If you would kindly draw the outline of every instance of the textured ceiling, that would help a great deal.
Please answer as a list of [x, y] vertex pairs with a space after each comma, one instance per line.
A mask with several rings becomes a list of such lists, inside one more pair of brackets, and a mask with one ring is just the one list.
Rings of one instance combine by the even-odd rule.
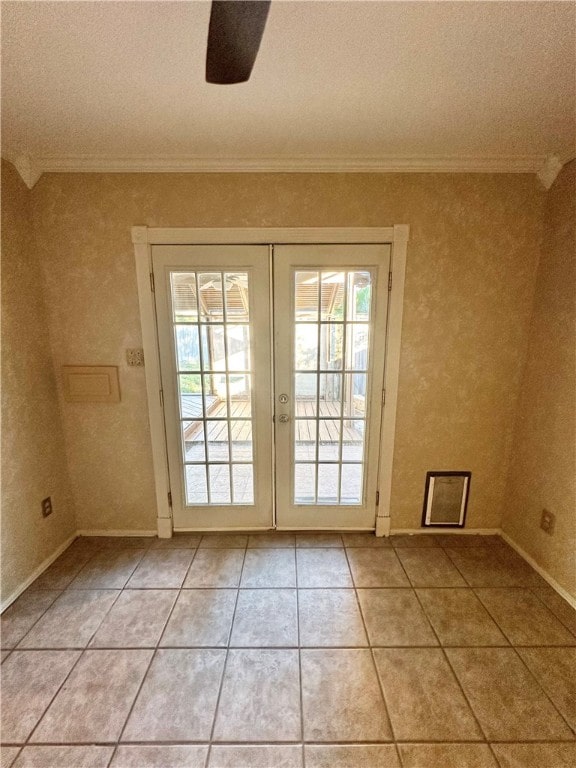
[[47, 158], [67, 160], [72, 168], [79, 158], [283, 158], [506, 158], [570, 156], [574, 153], [575, 3], [569, 2], [320, 2], [273, 1], [262, 45], [250, 82], [233, 86], [206, 85], [204, 79], [209, 2], [12, 2], [2, 1], [2, 123], [4, 152], [24, 152], [49, 168]]

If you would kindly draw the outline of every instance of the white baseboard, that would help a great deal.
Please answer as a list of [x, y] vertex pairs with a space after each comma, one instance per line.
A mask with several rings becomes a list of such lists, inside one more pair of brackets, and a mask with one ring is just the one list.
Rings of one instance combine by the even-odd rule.
[[16, 588], [0, 605], [0, 613], [4, 612], [47, 568], [70, 546], [77, 537], [77, 533], [75, 533], [65, 541], [47, 558], [31, 573], [29, 577]]
[[505, 532], [501, 530], [500, 534], [505, 541], [535, 570], [542, 576], [555, 591], [576, 610], [576, 597], [572, 595], [565, 589], [543, 568], [526, 552]]
[[89, 530], [78, 530], [76, 534], [77, 536], [88, 537], [153, 537], [157, 536], [157, 530], [97, 530], [91, 529]]
[[502, 533], [500, 528], [472, 528], [468, 529], [458, 528], [451, 528], [436, 527], [432, 528], [406, 529], [399, 528], [390, 530], [391, 535], [397, 534], [420, 535], [446, 534], [451, 535], [499, 535]]

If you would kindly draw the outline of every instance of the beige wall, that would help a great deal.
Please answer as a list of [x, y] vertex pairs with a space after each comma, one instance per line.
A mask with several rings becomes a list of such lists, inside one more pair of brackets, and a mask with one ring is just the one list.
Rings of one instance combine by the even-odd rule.
[[[566, 590], [576, 597], [576, 160], [565, 167], [548, 193], [545, 209], [543, 244], [530, 331], [528, 357], [522, 380], [503, 528], [523, 550], [533, 557]], [[541, 510], [546, 507], [556, 515], [556, 529], [552, 537], [539, 528]]]
[[[2, 162], [2, 212], [1, 353], [2, 416], [1, 540], [2, 544], [1, 595], [2, 602], [28, 578], [35, 569], [75, 532], [73, 504], [66, 466], [64, 440], [49, 342], [40, 268], [33, 242], [30, 214], [30, 193], [12, 166]], [[52, 496], [54, 511], [50, 518], [42, 518], [40, 502], [46, 496]]]
[[214, 227], [273, 226], [385, 226], [403, 222], [411, 226], [408, 260], [392, 504], [393, 528], [419, 528], [426, 470], [460, 469], [473, 471], [468, 523], [472, 527], [500, 527], [517, 392], [525, 356], [539, 250], [544, 192], [533, 175], [413, 174], [49, 174], [42, 177], [32, 192], [33, 219], [45, 284], [55, 370], [65, 363], [120, 365], [122, 401], [116, 405], [62, 404], [69, 464], [80, 529], [154, 529], [156, 523], [144, 371], [125, 367], [124, 349], [142, 344], [130, 228], [134, 225]]

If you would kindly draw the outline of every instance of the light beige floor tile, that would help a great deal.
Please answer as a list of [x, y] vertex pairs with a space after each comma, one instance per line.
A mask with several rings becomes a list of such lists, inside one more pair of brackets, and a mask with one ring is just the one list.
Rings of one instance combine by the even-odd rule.
[[402, 744], [398, 745], [404, 768], [499, 768], [487, 744], [466, 744]]
[[529, 589], [519, 588], [476, 589], [477, 595], [513, 645], [576, 645], [576, 638], [554, 616]]
[[149, 536], [117, 536], [95, 537], [82, 537], [88, 541], [95, 545], [100, 549], [127, 549], [131, 548], [136, 549], [147, 549], [151, 547], [156, 537], [151, 535]]
[[214, 745], [211, 750], [209, 768], [302, 768], [302, 747], [298, 745], [254, 745], [232, 746]]
[[85, 648], [97, 630], [120, 593], [116, 590], [68, 590], [59, 597], [19, 644], [19, 648]]
[[246, 552], [241, 582], [241, 587], [249, 588], [296, 587], [296, 577], [295, 552], [290, 549], [251, 549]]
[[180, 594], [160, 642], [160, 646], [185, 647], [205, 646], [218, 647], [227, 646], [236, 602], [237, 590], [204, 589], [200, 590], [183, 590]]
[[13, 651], [2, 667], [2, 712], [1, 737], [3, 742], [22, 743], [27, 739], [81, 654], [76, 651]]
[[61, 590], [66, 588], [72, 581], [80, 571], [90, 560], [94, 553], [90, 551], [66, 550], [48, 569], [35, 580], [29, 589], [32, 590]]
[[14, 648], [18, 643], [52, 604], [61, 593], [56, 590], [40, 590], [38, 591], [26, 591], [2, 614], [0, 628], [0, 642], [2, 648]]
[[437, 546], [435, 535], [429, 534], [393, 534], [390, 538], [390, 542], [393, 547], [404, 548], [428, 548]]
[[105, 618], [89, 645], [96, 648], [121, 648], [154, 647], [158, 642], [178, 594], [178, 590], [124, 590]]
[[150, 742], [155, 741], [207, 741], [210, 737], [226, 654], [224, 650], [177, 649], [173, 650], [164, 649], [157, 651], [122, 736], [122, 741]]
[[306, 768], [402, 768], [394, 745], [390, 744], [382, 745], [328, 745], [324, 746], [312, 745], [305, 746]]
[[326, 588], [349, 587], [353, 586], [347, 561], [344, 550], [335, 548], [313, 549], [302, 548], [297, 550], [297, 571], [298, 587], [303, 588]]
[[576, 763], [576, 743], [522, 743], [518, 744], [493, 744], [492, 748], [498, 759], [501, 768], [573, 768]]
[[334, 649], [319, 650], [303, 649], [301, 653], [304, 741], [324, 742], [369, 741], [387, 741], [392, 739], [392, 733], [370, 651], [361, 649], [354, 650]]
[[2, 746], [0, 749], [0, 768], [11, 768], [16, 757], [21, 747], [8, 747]]
[[292, 589], [256, 589], [252, 590], [240, 589], [230, 644], [233, 647], [271, 647], [276, 646], [285, 647], [298, 645], [298, 624], [296, 590]]
[[576, 636], [576, 610], [553, 589], [549, 586], [533, 588], [531, 589], [537, 596], [560, 621]]
[[341, 535], [345, 547], [358, 547], [362, 548], [367, 547], [371, 548], [390, 547], [391, 545], [389, 537], [380, 536], [378, 537], [372, 533], [345, 533]]
[[201, 550], [197, 551], [184, 583], [184, 588], [233, 588], [238, 587], [245, 553], [242, 549], [215, 549]]
[[85, 652], [49, 708], [30, 739], [31, 743], [52, 743], [56, 744], [116, 741], [119, 737], [152, 655], [152, 650], [90, 650]]
[[413, 590], [404, 588], [396, 589], [359, 589], [358, 594], [371, 645], [378, 646], [437, 646], [438, 642], [422, 609]]
[[326, 533], [298, 533], [296, 536], [296, 547], [301, 548], [310, 548], [343, 547], [343, 541], [340, 534]]
[[159, 538], [153, 539], [152, 549], [196, 549], [199, 545], [202, 537], [198, 534], [179, 534], [175, 533], [171, 538]]
[[138, 746], [120, 745], [116, 752], [110, 768], [204, 768], [208, 752], [208, 746], [190, 745], [142, 745]]
[[98, 552], [78, 574], [70, 585], [70, 589], [119, 589], [123, 588], [145, 553], [145, 549], [122, 549], [110, 548]]
[[304, 589], [299, 591], [299, 605], [300, 645], [318, 647], [325, 646], [355, 647], [368, 645], [367, 639], [363, 624], [362, 618], [354, 589], [327, 589], [313, 590]]
[[398, 548], [397, 554], [411, 582], [414, 587], [463, 587], [467, 584], [441, 548], [434, 549]]
[[499, 536], [495, 535], [461, 534], [455, 534], [434, 534], [433, 536], [437, 544], [442, 547], [455, 548], [486, 547], [500, 546], [505, 544]]
[[444, 550], [461, 573], [471, 587], [531, 586], [528, 582], [533, 582], [529, 567], [527, 573], [524, 568], [508, 563], [499, 556], [499, 548], [494, 547], [461, 548], [453, 547], [445, 547]]
[[419, 599], [439, 638], [442, 645], [449, 646], [471, 646], [508, 645], [508, 642], [472, 590], [468, 589], [452, 588], [454, 589], [416, 589]]
[[519, 648], [518, 652], [544, 689], [576, 733], [576, 648]]
[[500, 560], [515, 576], [520, 586], [539, 588], [540, 587], [548, 586], [547, 582], [530, 565], [511, 547], [505, 543], [499, 547], [494, 547], [494, 551], [496, 555]]
[[263, 741], [283, 741], [300, 740], [301, 734], [298, 652], [294, 650], [263, 649], [259, 650], [230, 650], [227, 663], [214, 731], [214, 740], [246, 742]]
[[246, 548], [248, 540], [248, 536], [243, 534], [207, 534], [202, 537], [200, 545], [201, 548], [237, 548], [242, 549]]
[[266, 533], [250, 535], [248, 541], [248, 548], [295, 548], [295, 534], [287, 533], [273, 532], [271, 533]]
[[111, 746], [90, 746], [26, 746], [19, 756], [13, 768], [107, 768], [114, 750]]
[[408, 649], [375, 649], [374, 656], [396, 738], [400, 740], [427, 741], [437, 741], [482, 740], [482, 734], [465, 699], [441, 649]]
[[173, 550], [150, 550], [141, 561], [127, 584], [127, 589], [140, 588], [151, 588], [162, 589], [177, 588], [181, 587], [194, 556], [194, 550], [184, 549], [175, 549]]
[[489, 740], [545, 740], [568, 739], [572, 737], [570, 730], [553, 707], [537, 683], [513, 649], [499, 648], [470, 648], [466, 649], [447, 649], [446, 654], [486, 735]]
[[394, 550], [376, 549], [350, 548], [347, 552], [354, 582], [357, 587], [409, 587], [410, 583], [402, 567]]

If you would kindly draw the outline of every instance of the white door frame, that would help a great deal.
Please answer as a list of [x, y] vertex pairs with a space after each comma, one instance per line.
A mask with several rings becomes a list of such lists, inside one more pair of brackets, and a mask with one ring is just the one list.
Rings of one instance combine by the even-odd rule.
[[199, 245], [206, 244], [285, 244], [326, 243], [330, 244], [363, 243], [390, 243], [392, 247], [384, 382], [385, 396], [381, 428], [379, 476], [378, 488], [380, 501], [376, 521], [376, 536], [389, 535], [394, 447], [406, 262], [409, 224], [382, 228], [149, 228], [145, 226], [132, 227], [145, 364], [145, 371], [157, 508], [158, 537], [167, 538], [172, 536], [172, 522], [165, 428], [162, 402], [159, 352], [152, 272], [152, 245], [167, 244]]

